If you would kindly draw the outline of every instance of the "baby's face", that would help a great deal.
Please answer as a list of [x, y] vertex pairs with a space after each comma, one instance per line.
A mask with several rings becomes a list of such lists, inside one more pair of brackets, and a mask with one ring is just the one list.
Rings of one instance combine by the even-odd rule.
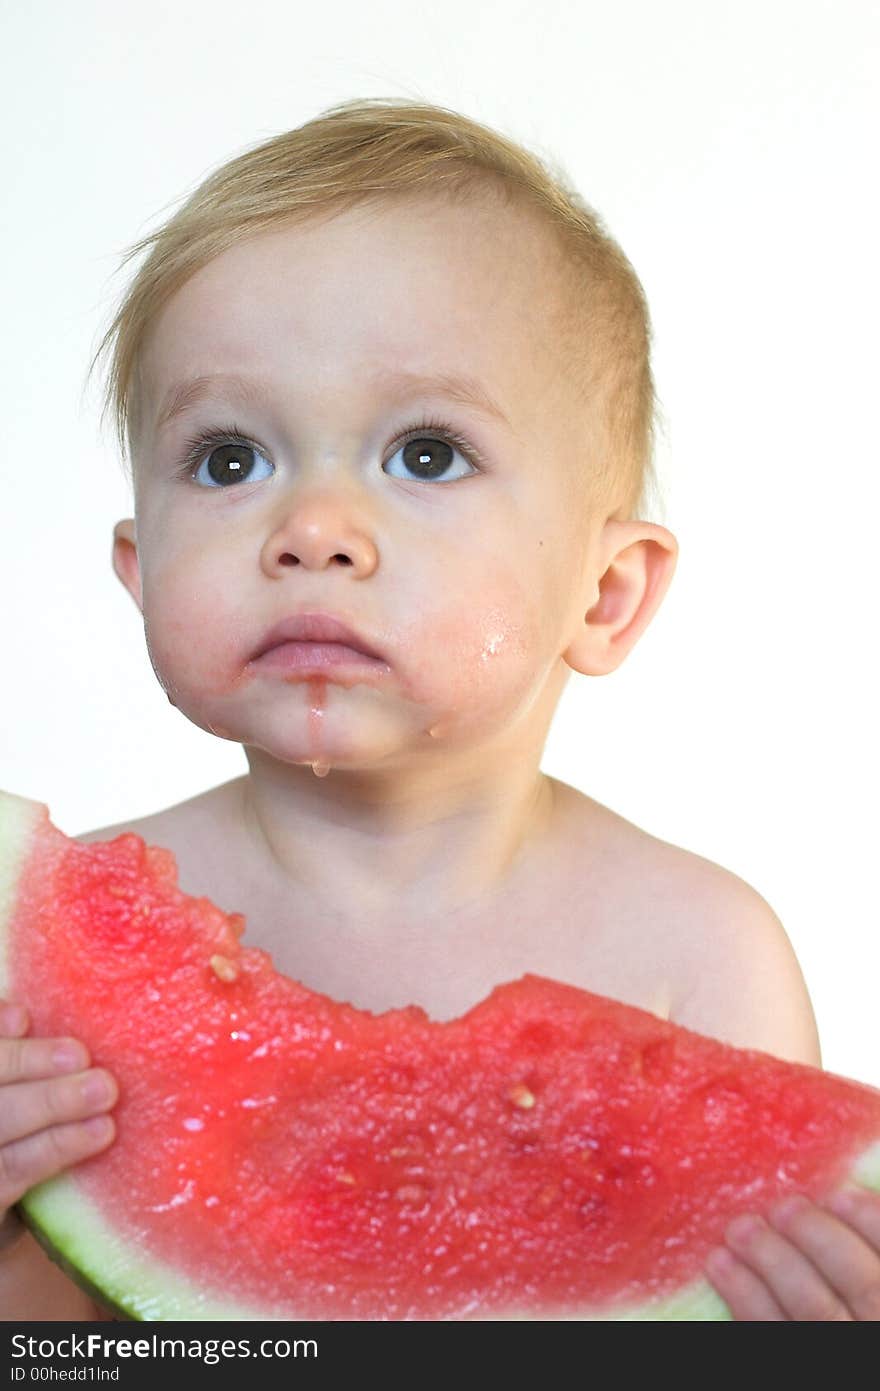
[[[583, 624], [589, 567], [590, 519], [584, 515], [588, 442], [563, 385], [555, 327], [558, 290], [547, 240], [522, 215], [428, 199], [260, 234], [217, 257], [174, 294], [153, 324], [142, 356], [143, 426], [134, 457], [138, 565], [116, 569], [142, 609], [150, 659], [168, 698], [197, 725], [293, 764], [314, 761], [316, 721], [320, 723], [321, 760], [351, 771], [405, 766], [414, 756], [491, 744], [510, 753], [527, 735], [552, 677], [554, 704], [569, 672], [561, 657]], [[266, 631], [287, 616], [318, 611], [341, 618], [383, 655], [385, 667], [327, 670], [320, 715], [310, 714], [318, 688], [300, 671], [280, 673], [251, 663]], [[443, 374], [473, 380], [493, 399], [502, 417], [461, 401], [429, 380]], [[211, 390], [168, 421], [160, 420], [180, 384], [201, 376], [218, 378]], [[237, 374], [253, 385], [247, 400], [219, 377]], [[468, 445], [452, 444], [428, 421], [444, 422]], [[224, 434], [191, 450], [189, 440], [212, 428]]]

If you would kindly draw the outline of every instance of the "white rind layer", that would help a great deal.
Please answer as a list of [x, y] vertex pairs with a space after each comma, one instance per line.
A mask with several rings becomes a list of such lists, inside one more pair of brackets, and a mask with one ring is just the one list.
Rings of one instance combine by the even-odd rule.
[[71, 1171], [31, 1189], [20, 1205], [42, 1242], [58, 1255], [75, 1278], [84, 1277], [101, 1298], [137, 1320], [244, 1320], [251, 1321], [290, 1318], [289, 1313], [272, 1314], [268, 1309], [245, 1304], [197, 1285], [172, 1267], [127, 1242], [108, 1223], [92, 1200], [83, 1193], [82, 1186]]

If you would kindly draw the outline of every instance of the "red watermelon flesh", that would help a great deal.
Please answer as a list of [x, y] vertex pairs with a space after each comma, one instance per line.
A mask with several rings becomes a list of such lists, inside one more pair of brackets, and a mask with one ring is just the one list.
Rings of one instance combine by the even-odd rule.
[[796, 1189], [817, 1199], [850, 1176], [880, 1189], [880, 1091], [815, 1069], [727, 1046], [615, 1001], [533, 974], [503, 985], [459, 1019], [437, 1023], [417, 1006], [374, 1014], [328, 998], [275, 971], [268, 953], [241, 945], [244, 917], [179, 891], [175, 856], [129, 832], [102, 843], [80, 844], [53, 827], [45, 805], [0, 792], [0, 996], [28, 1004], [34, 1035], [74, 1035], [120, 1083], [116, 1139], [107, 1150], [27, 1194], [22, 1210], [52, 1255], [98, 1296], [133, 1318], [459, 1319], [464, 1318], [726, 1318], [730, 1313], [701, 1275], [704, 1258], [732, 1218]]

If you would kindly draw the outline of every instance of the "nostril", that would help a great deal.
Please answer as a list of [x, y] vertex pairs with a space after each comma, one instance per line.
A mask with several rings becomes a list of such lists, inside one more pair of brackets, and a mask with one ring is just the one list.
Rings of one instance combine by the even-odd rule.
[[[289, 553], [285, 553], [279, 559], [279, 563], [290, 566], [298, 566], [301, 562], [299, 558]], [[343, 554], [337, 554], [332, 558], [342, 564], [348, 566], [353, 564], [351, 557]]]

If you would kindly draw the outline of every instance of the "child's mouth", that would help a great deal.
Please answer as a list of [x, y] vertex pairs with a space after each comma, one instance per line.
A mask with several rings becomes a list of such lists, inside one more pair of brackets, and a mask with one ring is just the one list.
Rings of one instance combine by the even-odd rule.
[[273, 671], [281, 673], [294, 671], [300, 674], [326, 672], [329, 668], [346, 667], [356, 667], [361, 670], [373, 670], [384, 673], [390, 670], [388, 664], [378, 657], [370, 656], [355, 648], [342, 643], [300, 640], [280, 643], [251, 661], [250, 665], [260, 670]]
[[283, 619], [266, 633], [252, 660], [262, 662], [263, 658], [283, 649], [291, 649], [285, 659], [285, 664], [304, 665], [310, 661], [322, 666], [337, 665], [343, 661], [366, 659], [371, 662], [387, 666], [380, 652], [354, 628], [336, 616], [324, 613], [302, 612]]

